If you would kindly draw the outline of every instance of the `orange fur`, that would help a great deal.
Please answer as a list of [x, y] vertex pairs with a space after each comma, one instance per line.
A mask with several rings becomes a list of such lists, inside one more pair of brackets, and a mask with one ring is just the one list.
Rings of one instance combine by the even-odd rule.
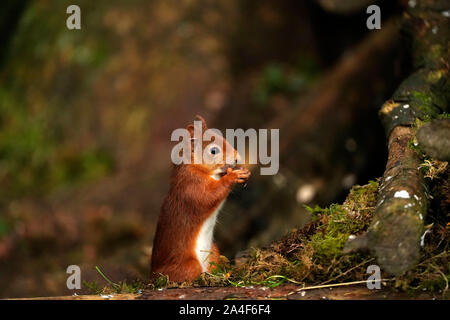
[[[160, 214], [154, 239], [151, 264], [151, 278], [153, 279], [160, 273], [168, 275], [170, 280], [175, 282], [192, 281], [203, 271], [195, 250], [197, 238], [204, 223], [226, 198], [235, 183], [244, 183], [251, 173], [246, 169], [233, 169], [221, 164], [181, 164], [174, 167], [168, 194], [163, 203]], [[222, 147], [223, 156], [231, 152], [235, 160], [238, 155], [236, 150], [231, 147], [226, 140], [213, 141]], [[219, 262], [220, 253], [217, 247], [213, 242], [209, 262]], [[219, 168], [226, 170], [220, 180], [215, 180], [211, 176]], [[204, 119], [198, 117], [203, 123], [203, 129], [207, 128]], [[204, 142], [203, 149], [210, 143]], [[187, 129], [192, 133], [190, 124]]]

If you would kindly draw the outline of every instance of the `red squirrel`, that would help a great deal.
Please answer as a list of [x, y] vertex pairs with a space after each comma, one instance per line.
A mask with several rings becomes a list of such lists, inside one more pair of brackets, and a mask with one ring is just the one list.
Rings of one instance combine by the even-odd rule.
[[[175, 282], [192, 281], [203, 272], [211, 271], [214, 267], [211, 262], [218, 263], [220, 255], [217, 247], [213, 242], [213, 233], [217, 216], [233, 185], [239, 183], [245, 183], [250, 175], [250, 170], [243, 168], [237, 168], [236, 165], [240, 157], [237, 151], [229, 144], [225, 138], [218, 137], [213, 144], [209, 141], [202, 141], [202, 150], [209, 159], [206, 163], [194, 164], [196, 163], [174, 165], [168, 194], [163, 203], [157, 225], [153, 246], [151, 264], [151, 280], [159, 274], [169, 275], [169, 280]], [[194, 124], [188, 124], [187, 129], [191, 137], [192, 142], [194, 139]], [[202, 121], [202, 131], [207, 130], [206, 121], [198, 115], [196, 120]], [[225, 164], [226, 155], [235, 161], [233, 165]], [[195, 155], [191, 147], [191, 161]]]

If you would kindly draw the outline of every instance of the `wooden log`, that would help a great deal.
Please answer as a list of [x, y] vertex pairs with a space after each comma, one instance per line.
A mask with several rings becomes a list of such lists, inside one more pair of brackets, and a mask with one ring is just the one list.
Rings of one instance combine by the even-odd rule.
[[415, 266], [420, 257], [420, 241], [424, 228], [423, 222], [427, 212], [426, 182], [420, 170], [421, 156], [407, 146], [415, 135], [414, 125], [416, 118], [427, 120], [447, 111], [449, 100], [450, 83], [449, 78], [449, 25], [448, 18], [442, 12], [442, 1], [422, 0], [405, 16], [405, 26], [413, 40], [413, 56], [416, 66], [416, 71], [403, 81], [391, 100], [387, 101], [379, 111], [388, 139], [388, 160], [379, 192], [379, 198], [373, 219], [366, 234], [348, 241], [343, 252], [352, 252], [356, 250], [369, 250], [374, 254], [383, 270], [394, 275], [401, 275]]
[[420, 240], [423, 230], [423, 223], [427, 210], [427, 199], [422, 175], [419, 169], [420, 159], [414, 151], [408, 148], [408, 144], [414, 134], [411, 127], [396, 126], [390, 135], [388, 144], [389, 154], [385, 172], [381, 183], [376, 210], [368, 232], [362, 236], [348, 242], [343, 252], [351, 252], [358, 249], [369, 249], [373, 252], [382, 268], [390, 274], [399, 275], [413, 267], [418, 261], [420, 257]]

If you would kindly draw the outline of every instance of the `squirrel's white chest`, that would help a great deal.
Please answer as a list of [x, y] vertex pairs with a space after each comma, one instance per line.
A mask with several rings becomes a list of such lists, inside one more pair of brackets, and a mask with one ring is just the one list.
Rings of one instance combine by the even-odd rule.
[[216, 224], [217, 216], [223, 205], [225, 201], [225, 199], [217, 208], [214, 212], [203, 224], [198, 235], [196, 242], [196, 246], [195, 251], [200, 264], [202, 267], [202, 272], [206, 272], [209, 268], [209, 264], [213, 239], [213, 235], [215, 224]]

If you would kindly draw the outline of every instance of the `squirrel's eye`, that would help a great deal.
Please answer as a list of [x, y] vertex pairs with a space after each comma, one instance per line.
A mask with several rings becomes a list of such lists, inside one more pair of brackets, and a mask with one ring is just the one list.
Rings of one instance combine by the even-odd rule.
[[218, 154], [220, 152], [219, 148], [215, 147], [213, 147], [210, 149], [210, 153], [214, 155]]

